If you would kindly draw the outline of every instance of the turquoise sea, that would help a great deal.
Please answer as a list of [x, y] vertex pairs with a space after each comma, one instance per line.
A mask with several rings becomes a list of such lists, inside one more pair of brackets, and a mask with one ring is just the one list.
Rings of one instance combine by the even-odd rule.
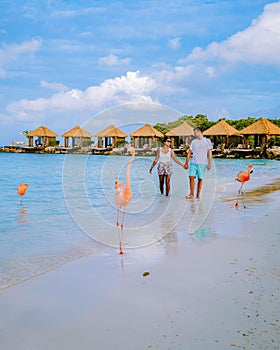
[[[125, 170], [129, 157], [80, 155], [9, 154], [0, 152], [0, 167], [1, 171], [0, 182], [1, 217], [0, 228], [0, 289], [47, 271], [67, 262], [89, 254], [98, 254], [101, 250], [117, 255], [118, 233], [115, 226], [116, 210], [114, 203], [114, 183], [116, 175], [125, 180]], [[280, 176], [280, 162], [269, 160], [214, 160], [213, 168], [205, 180], [202, 204], [194, 202], [189, 203], [183, 199], [188, 191], [188, 181], [187, 172], [175, 164], [172, 179], [172, 194], [170, 198], [159, 196], [156, 170], [151, 176], [148, 171], [153, 158], [145, 157], [136, 157], [131, 170], [131, 178], [133, 199], [128, 207], [125, 219], [125, 231], [127, 248], [135, 248], [154, 243], [162, 239], [170, 232], [176, 231], [186, 236], [195, 233], [198, 239], [211, 236], [215, 223], [225, 221], [225, 215], [238, 215], [234, 209], [234, 200], [229, 200], [237, 194], [238, 186], [234, 179], [239, 170], [244, 170], [251, 162], [254, 166], [252, 178], [246, 185], [247, 191], [269, 183]], [[29, 187], [22, 201], [17, 194], [17, 186], [21, 183], [28, 183]], [[256, 215], [255, 207], [263, 205], [261, 201], [250, 205], [246, 215]]]

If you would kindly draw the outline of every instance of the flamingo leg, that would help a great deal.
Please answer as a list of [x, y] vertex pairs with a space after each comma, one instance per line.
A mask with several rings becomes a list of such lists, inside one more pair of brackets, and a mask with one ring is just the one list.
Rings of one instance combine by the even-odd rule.
[[237, 200], [235, 206], [237, 209], [239, 206], [239, 199], [241, 194], [242, 196], [243, 191], [242, 191], [244, 183], [241, 183], [240, 190], [239, 188]]
[[122, 216], [121, 225], [121, 229], [123, 232], [124, 226], [124, 218], [126, 210], [125, 206], [123, 209]]
[[244, 191], [242, 191], [241, 196], [243, 205], [243, 209], [246, 209], [247, 207], [245, 204], [244, 195]]
[[[120, 249], [119, 254], [123, 255], [122, 246], [122, 226], [120, 224], [120, 218], [122, 218], [121, 208], [119, 206], [117, 212], [117, 216], [116, 225], [118, 234], [119, 242], [119, 247]], [[121, 222], [123, 221], [122, 219]]]
[[118, 206], [117, 215], [116, 226], [119, 227], [119, 219], [120, 213], [120, 209]]
[[124, 220], [125, 212], [126, 208], [124, 206], [121, 217], [120, 233], [119, 240], [120, 238], [120, 250], [119, 254], [122, 255], [124, 254], [123, 249], [121, 248], [123, 248], [122, 244], [123, 236], [124, 224]]
[[116, 224], [118, 233], [119, 241], [119, 247], [120, 249], [119, 254], [121, 255], [125, 254], [124, 253], [122, 249], [123, 246], [122, 245], [123, 236], [124, 222], [125, 208], [121, 209], [121, 208], [122, 207], [118, 208], [117, 218], [117, 222]]

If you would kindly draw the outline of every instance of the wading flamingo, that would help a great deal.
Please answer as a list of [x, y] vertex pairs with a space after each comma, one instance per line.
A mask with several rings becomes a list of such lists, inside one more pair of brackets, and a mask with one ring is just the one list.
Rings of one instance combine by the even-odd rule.
[[243, 187], [244, 183], [250, 180], [250, 176], [253, 171], [253, 165], [249, 165], [247, 171], [240, 171], [237, 175], [236, 179], [235, 180], [241, 183], [240, 189], [239, 190], [237, 200], [235, 204], [235, 207], [238, 208], [239, 206], [239, 198], [241, 194], [243, 205], [244, 209], [246, 209], [246, 204], [245, 206], [244, 200], [243, 193], [244, 195]]
[[125, 186], [124, 183], [120, 181], [116, 177], [115, 186], [116, 191], [115, 196], [115, 201], [117, 208], [117, 218], [116, 225], [118, 230], [119, 236], [120, 246], [120, 250], [119, 254], [123, 256], [124, 253], [122, 249], [122, 235], [124, 227], [124, 217], [127, 205], [132, 199], [132, 193], [130, 185], [130, 170], [135, 154], [135, 149], [131, 147], [130, 151], [132, 155], [132, 156], [127, 166], [126, 173], [126, 182]]
[[23, 198], [23, 195], [24, 197], [26, 191], [29, 186], [28, 184], [20, 184], [17, 189], [18, 196], [19, 194], [21, 197], [21, 202]]

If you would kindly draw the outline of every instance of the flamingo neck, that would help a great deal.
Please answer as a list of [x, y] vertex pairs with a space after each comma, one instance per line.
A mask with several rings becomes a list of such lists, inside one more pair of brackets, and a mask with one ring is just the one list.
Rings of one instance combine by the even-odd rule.
[[127, 166], [126, 173], [126, 189], [125, 187], [126, 192], [129, 191], [130, 191], [130, 170], [132, 163], [134, 159], [134, 155], [133, 155], [130, 160]]

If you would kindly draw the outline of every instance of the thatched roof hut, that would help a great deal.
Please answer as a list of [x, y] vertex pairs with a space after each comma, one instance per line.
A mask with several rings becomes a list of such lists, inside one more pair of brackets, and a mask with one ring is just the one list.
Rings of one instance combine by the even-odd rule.
[[98, 137], [98, 147], [102, 149], [103, 143], [103, 138], [105, 139], [105, 143], [104, 145], [106, 149], [109, 146], [116, 147], [119, 143], [123, 143], [128, 135], [118, 128], [113, 125], [111, 125], [94, 135], [96, 137]]
[[203, 132], [204, 136], [208, 136], [212, 139], [214, 144], [214, 148], [216, 148], [219, 143], [221, 144], [221, 148], [223, 149], [228, 146], [232, 143], [236, 142], [237, 139], [240, 135], [239, 131], [232, 126], [228, 124], [225, 120], [221, 120], [214, 125]]
[[159, 138], [164, 136], [162, 133], [149, 124], [145, 124], [145, 125], [141, 127], [135, 131], [130, 134], [131, 137], [155, 137]]
[[214, 125], [203, 132], [204, 136], [240, 136], [240, 135], [239, 131], [230, 125], [224, 120], [221, 120]]
[[280, 135], [280, 127], [279, 127], [265, 118], [262, 118], [245, 128], [240, 131], [240, 134], [244, 135], [244, 145], [247, 149], [248, 145], [248, 138], [250, 135], [254, 135], [254, 147], [261, 146], [265, 146], [270, 138], [277, 135]]
[[189, 144], [191, 140], [193, 137], [193, 126], [192, 126], [186, 122], [183, 122], [183, 123], [176, 127], [166, 133], [166, 136], [170, 137], [172, 141], [172, 146], [177, 148]]
[[186, 122], [183, 122], [183, 123], [171, 130], [166, 133], [166, 136], [172, 137], [177, 136], [181, 137], [188, 136], [193, 136], [193, 126], [192, 126]]
[[34, 141], [34, 137], [38, 137], [38, 140], [36, 140], [36, 146], [38, 145], [42, 145], [43, 147], [48, 146], [49, 146], [49, 142], [53, 140], [56, 141], [57, 134], [46, 127], [45, 126], [41, 126], [33, 130], [26, 135], [28, 137], [29, 141], [29, 146], [32, 147], [34, 146], [33, 139]]
[[75, 126], [75, 127], [66, 132], [61, 135], [64, 139], [64, 145], [65, 147], [69, 147], [69, 138], [72, 138], [72, 147], [78, 146], [79, 147], [83, 146], [83, 143], [89, 141], [91, 141], [91, 138], [94, 136], [87, 131], [79, 126]]
[[276, 135], [280, 135], [280, 127], [279, 127], [270, 121], [265, 118], [261, 118], [261, 119], [241, 130], [240, 133], [244, 135], [270, 135], [274, 136]]
[[133, 142], [133, 146], [136, 148], [147, 147], [152, 148], [153, 146], [153, 142], [159, 138], [163, 138], [164, 136], [162, 133], [149, 124], [145, 124], [145, 125], [136, 130], [130, 134], [131, 139], [132, 138]]

